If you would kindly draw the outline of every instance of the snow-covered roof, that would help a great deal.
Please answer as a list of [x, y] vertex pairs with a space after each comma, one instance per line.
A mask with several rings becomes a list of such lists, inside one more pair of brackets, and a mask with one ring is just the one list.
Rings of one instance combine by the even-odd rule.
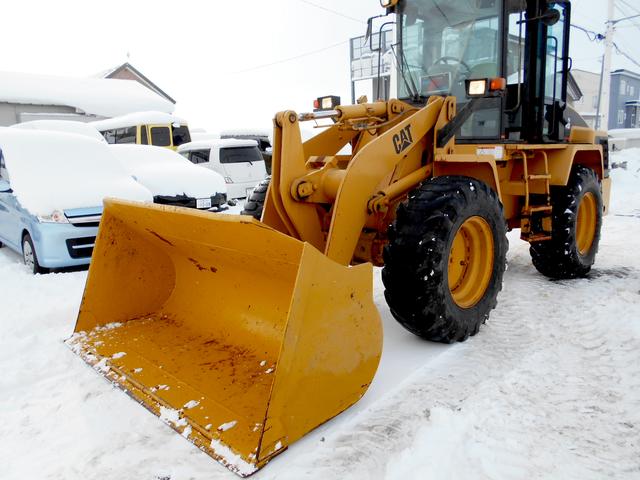
[[191, 138], [194, 141], [218, 139], [220, 138], [220, 134], [216, 133], [210, 133], [202, 131], [202, 132], [192, 130], [190, 126], [190, 130]]
[[152, 197], [148, 190], [136, 182], [131, 177], [112, 155], [107, 144], [81, 135], [57, 132], [8, 128], [0, 128], [0, 147], [7, 166], [11, 188], [22, 206], [35, 215], [49, 215], [55, 210], [101, 206], [104, 197], [115, 197], [132, 200], [151, 201]]
[[188, 124], [185, 120], [172, 114], [159, 111], [141, 111], [138, 112], [98, 121], [89, 122], [93, 127], [101, 131], [117, 128], [123, 128], [137, 125], [170, 124], [176, 123], [182, 125]]
[[88, 114], [106, 117], [112, 117], [140, 111], [153, 110], [170, 113], [174, 111], [174, 105], [170, 102], [135, 81], [114, 79], [81, 78], [11, 72], [0, 72], [0, 102], [24, 104], [69, 106]]
[[255, 140], [247, 139], [210, 139], [206, 140], [199, 140], [183, 144], [178, 147], [178, 152], [191, 151], [195, 150], [210, 149], [216, 147], [224, 148], [257, 146], [257, 142]]
[[227, 193], [226, 185], [222, 176], [212, 170], [199, 167], [187, 160], [181, 155], [169, 149], [155, 146], [128, 144], [108, 145], [111, 151], [129, 173], [135, 177], [137, 181], [150, 190], [153, 195], [185, 195], [195, 198], [207, 198], [219, 193]]
[[272, 128], [236, 128], [234, 129], [230, 129], [224, 130], [220, 132], [221, 137], [247, 136], [267, 137], [272, 135]]
[[96, 128], [86, 123], [77, 121], [57, 120], [36, 120], [12, 125], [11, 128], [25, 129], [30, 130], [36, 130], [55, 131], [83, 135], [106, 143], [105, 139]]
[[640, 128], [628, 128], [624, 129], [612, 129], [608, 130], [608, 134], [612, 137], [635, 138], [640, 138]]

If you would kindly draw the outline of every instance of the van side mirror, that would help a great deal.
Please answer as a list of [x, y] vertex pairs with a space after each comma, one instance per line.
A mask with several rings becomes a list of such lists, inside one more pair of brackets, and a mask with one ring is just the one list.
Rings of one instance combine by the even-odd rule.
[[5, 193], [11, 193], [12, 191], [9, 181], [8, 181], [4, 179], [0, 179], [0, 192]]

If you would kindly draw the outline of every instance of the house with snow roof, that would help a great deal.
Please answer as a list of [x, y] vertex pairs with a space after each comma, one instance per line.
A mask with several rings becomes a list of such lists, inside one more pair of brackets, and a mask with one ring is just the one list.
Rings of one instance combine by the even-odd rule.
[[96, 77], [108, 79], [118, 79], [135, 81], [156, 93], [175, 105], [176, 101], [147, 77], [130, 63], [126, 62], [115, 67], [99, 73]]
[[89, 121], [104, 119], [141, 111], [155, 111], [171, 113], [175, 110], [175, 101], [165, 94], [157, 92], [142, 82], [116, 78], [83, 78], [11, 72], [0, 72], [0, 126], [6, 126], [27, 121], [47, 119]]

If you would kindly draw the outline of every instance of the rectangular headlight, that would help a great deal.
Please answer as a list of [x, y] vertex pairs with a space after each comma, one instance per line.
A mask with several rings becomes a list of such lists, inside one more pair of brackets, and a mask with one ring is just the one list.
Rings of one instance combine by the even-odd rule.
[[472, 97], [477, 96], [482, 97], [486, 95], [488, 90], [487, 79], [482, 79], [480, 80], [472, 80], [468, 82], [467, 91], [467, 96]]
[[326, 96], [324, 97], [318, 97], [314, 102], [314, 111], [332, 110], [333, 109], [340, 104], [340, 96]]

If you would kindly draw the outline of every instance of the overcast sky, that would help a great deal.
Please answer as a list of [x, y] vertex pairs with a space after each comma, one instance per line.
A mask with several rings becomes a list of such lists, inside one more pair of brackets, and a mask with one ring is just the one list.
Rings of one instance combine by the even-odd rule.
[[[312, 101], [317, 95], [340, 94], [345, 102], [350, 100], [348, 39], [365, 33], [367, 17], [382, 13], [377, 0], [208, 0], [126, 0], [96, 2], [84, 0], [2, 1], [3, 22], [0, 31], [0, 70], [74, 76], [89, 76], [123, 63], [129, 54], [131, 63], [177, 101], [176, 113], [188, 119], [191, 125], [212, 131], [235, 127], [269, 127], [274, 112], [285, 109], [310, 110]], [[573, 22], [594, 31], [604, 32], [607, 0], [573, 0]], [[572, 52], [575, 67], [599, 72], [602, 44], [590, 42], [586, 35], [573, 29]], [[640, 18], [635, 23], [625, 22], [619, 25], [615, 39], [620, 48], [640, 62]], [[640, 11], [640, 0], [618, 0], [617, 18], [631, 15], [634, 9]], [[627, 68], [640, 72], [640, 68], [616, 53], [613, 59], [613, 68]]]

